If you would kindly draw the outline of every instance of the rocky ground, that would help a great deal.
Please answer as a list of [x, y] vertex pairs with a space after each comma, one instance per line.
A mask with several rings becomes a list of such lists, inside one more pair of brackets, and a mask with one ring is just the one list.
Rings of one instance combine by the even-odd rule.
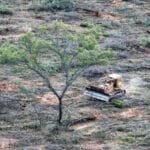
[[[58, 104], [56, 99], [48, 90], [44, 85], [41, 79], [25, 67], [18, 65], [0, 65], [0, 150], [7, 150], [68, 150], [72, 149], [77, 150], [126, 150], [150, 150], [150, 60], [150, 53], [149, 44], [145, 45], [140, 38], [149, 36], [150, 28], [150, 11], [149, 13], [150, 4], [149, 0], [93, 0], [77, 1], [75, 10], [68, 12], [59, 11], [54, 13], [50, 12], [41, 12], [29, 11], [30, 0], [17, 0], [14, 2], [7, 0], [5, 1], [0, 1], [0, 5], [6, 3], [13, 11], [13, 15], [0, 15], [0, 38], [1, 42], [6, 41], [16, 42], [18, 38], [28, 31], [35, 33], [38, 26], [45, 24], [50, 27], [52, 20], [59, 19], [69, 24], [73, 28], [78, 28], [83, 22], [92, 22], [100, 25], [104, 28], [106, 32], [99, 41], [101, 48], [110, 48], [117, 52], [117, 58], [112, 65], [104, 66], [100, 66], [100, 71], [96, 70], [100, 76], [105, 71], [122, 74], [125, 82], [124, 86], [127, 91], [126, 96], [121, 98], [119, 102], [105, 103], [95, 100], [89, 99], [83, 95], [84, 89], [87, 84], [103, 80], [98, 78], [88, 78], [82, 77], [77, 80], [68, 92], [64, 100], [64, 124], [85, 118], [94, 118], [88, 121], [83, 121], [79, 123], [72, 123], [72, 125], [63, 127], [58, 131], [55, 130], [56, 126], [55, 121], [56, 121]], [[58, 74], [53, 77], [56, 84], [59, 86], [60, 81], [55, 79], [61, 74]]]

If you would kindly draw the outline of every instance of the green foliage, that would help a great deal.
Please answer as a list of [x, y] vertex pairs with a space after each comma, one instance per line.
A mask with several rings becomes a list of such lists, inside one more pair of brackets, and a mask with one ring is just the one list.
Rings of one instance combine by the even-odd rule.
[[44, 40], [37, 38], [35, 39], [31, 33], [27, 33], [27, 34], [20, 38], [20, 44], [24, 47], [22, 47], [26, 52], [27, 53], [31, 53], [33, 57], [34, 56], [36, 57], [41, 54], [46, 46], [46, 44]]
[[102, 51], [98, 50], [100, 51], [96, 51], [92, 50], [94, 51], [84, 50], [83, 51], [79, 53], [78, 58], [78, 59], [80, 63], [79, 65], [83, 66], [86, 65], [102, 64], [105, 64], [109, 62], [114, 58], [114, 53], [110, 50]]
[[12, 10], [8, 8], [8, 7], [4, 5], [0, 5], [0, 14], [7, 15], [12, 15], [13, 14]]
[[121, 140], [123, 141], [121, 142], [130, 143], [134, 143], [136, 140], [136, 138], [134, 134], [133, 133], [129, 133], [125, 138], [124, 136]]
[[[20, 38], [19, 43], [21, 46], [22, 52], [24, 52], [24, 58], [25, 62], [29, 64], [30, 66], [35, 67], [40, 67], [44, 68], [44, 70], [49, 72], [50, 73], [56, 73], [56, 71], [58, 71], [60, 67], [58, 57], [54, 55], [52, 51], [50, 51], [50, 54], [47, 49], [50, 47], [49, 46], [47, 42], [41, 38], [35, 38], [31, 33], [27, 33], [27, 34]], [[45, 32], [44, 29], [45, 28], [40, 27], [41, 32]], [[48, 57], [45, 57], [44, 53], [47, 53]], [[51, 45], [51, 42], [50, 43]]]
[[[62, 41], [68, 41], [67, 45], [65, 45], [65, 48], [68, 49], [68, 44], [70, 47], [69, 46], [71, 52], [72, 51], [76, 56], [74, 60], [76, 62], [78, 66], [83, 66], [96, 64], [103, 63], [101, 64], [107, 63], [112, 60], [115, 56], [113, 52], [110, 50], [98, 50], [99, 48], [98, 43], [99, 37], [101, 34], [101, 28], [97, 26], [92, 25], [90, 28], [86, 29], [79, 33], [73, 33], [68, 31], [67, 27], [64, 23], [55, 21], [53, 24], [53, 28], [58, 35], [56, 35], [60, 37], [64, 40]], [[69, 51], [69, 49], [67, 53], [65, 53], [65, 57], [66, 61], [69, 61], [73, 54], [72, 55]], [[61, 50], [59, 51], [60, 53], [62, 48], [57, 48]], [[64, 53], [64, 49], [62, 52]]]
[[45, 0], [41, 2], [41, 0], [38, 5], [33, 5], [28, 9], [31, 9], [39, 11], [48, 11], [61, 10], [65, 10], [69, 11], [69, 10], [73, 9], [73, 4], [72, 0]]
[[76, 35], [77, 41], [79, 45], [79, 49], [93, 50], [98, 49], [98, 43], [99, 37], [101, 34], [101, 28], [97, 26], [91, 25], [92, 26], [88, 28], [81, 32]]
[[85, 32], [86, 31], [88, 35], [89, 33], [94, 35], [97, 40], [99, 39], [100, 35], [106, 35], [107, 37], [108, 33], [107, 33], [102, 29], [105, 29], [101, 27], [103, 26], [94, 25], [93, 23], [89, 22], [83, 22], [79, 25], [82, 27], [87, 29], [83, 32]]
[[[62, 66], [62, 59], [63, 59], [65, 67], [71, 67], [75, 61], [76, 65], [82, 67], [88, 65], [98, 64], [103, 63], [101, 64], [107, 63], [113, 59], [114, 57], [114, 53], [110, 50], [98, 50], [98, 43], [99, 35], [101, 34], [101, 30], [96, 26], [94, 26], [88, 29], [86, 29], [79, 33], [73, 33], [67, 29], [67, 25], [61, 22], [59, 22], [55, 21], [54, 23], [53, 21], [53, 26], [50, 31], [45, 27], [39, 27], [39, 31], [40, 33], [38, 38], [33, 36], [31, 33], [27, 33], [27, 34], [20, 38], [19, 43], [20, 48], [19, 49], [17, 48], [13, 45], [9, 43], [4, 43], [0, 48], [0, 62], [3, 63], [17, 63], [18, 61], [25, 60], [30, 65], [33, 67], [40, 66], [44, 68], [44, 70], [48, 70], [48, 72], [52, 72], [53, 71], [55, 72], [61, 69], [65, 69]], [[46, 52], [47, 56], [45, 58], [45, 54]]]
[[46, 3], [48, 8], [56, 10], [62, 10], [71, 9], [73, 6], [73, 2], [72, 4], [71, 0], [47, 0]]
[[5, 43], [1, 45], [0, 48], [0, 63], [2, 64], [6, 63], [11, 64], [16, 64], [21, 61], [22, 61], [23, 56], [24, 54], [12, 44], [8, 43]]
[[134, 143], [135, 142], [135, 138], [133, 137], [124, 137], [126, 138], [122, 138], [122, 142], [129, 143]]
[[113, 105], [118, 108], [123, 108], [124, 106], [124, 102], [121, 100], [114, 100], [112, 101], [112, 105]]
[[85, 29], [83, 33], [86, 34], [90, 34], [93, 35], [98, 41], [100, 34], [101, 36], [102, 31], [101, 27], [96, 25], [92, 24], [90, 28], [86, 29]]
[[[53, 21], [51, 31], [52, 29], [52, 33], [57, 34], [63, 37], [64, 38], [72, 35], [68, 32], [68, 28], [66, 24], [60, 21]], [[65, 34], [68, 33], [68, 35]], [[69, 39], [68, 38], [68, 40], [69, 40]]]
[[125, 127], [120, 127], [122, 126], [116, 128], [116, 130], [120, 132], [130, 132], [130, 129], [129, 129]]
[[150, 37], [146, 37], [142, 36], [138, 38], [138, 40], [139, 44], [143, 46], [144, 47], [150, 47]]
[[84, 22], [79, 25], [82, 27], [87, 28], [91, 28], [92, 26], [92, 24], [87, 22]]
[[79, 45], [80, 47], [88, 50], [92, 50], [96, 48], [97, 44], [98, 44], [97, 41], [93, 35], [88, 35], [84, 36], [82, 35], [80, 36], [79, 37]]

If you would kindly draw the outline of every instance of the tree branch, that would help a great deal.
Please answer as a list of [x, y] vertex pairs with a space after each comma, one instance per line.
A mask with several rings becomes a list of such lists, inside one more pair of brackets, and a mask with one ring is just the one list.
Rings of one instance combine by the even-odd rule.
[[34, 67], [30, 66], [27, 62], [26, 64], [29, 68], [30, 69], [37, 73], [40, 77], [44, 79], [48, 87], [54, 94], [58, 99], [60, 98], [59, 94], [57, 92], [52, 86], [50, 82], [48, 77], [46, 77], [48, 76], [44, 74], [42, 70], [38, 69], [35, 68], [37, 67]]
[[62, 92], [63, 93], [59, 96], [62, 98], [63, 98], [66, 92], [70, 86], [70, 84], [71, 86], [73, 82], [82, 74], [84, 70], [88, 68], [88, 66], [83, 68], [82, 68], [78, 71], [74, 73], [72, 77], [68, 80], [66, 85]]

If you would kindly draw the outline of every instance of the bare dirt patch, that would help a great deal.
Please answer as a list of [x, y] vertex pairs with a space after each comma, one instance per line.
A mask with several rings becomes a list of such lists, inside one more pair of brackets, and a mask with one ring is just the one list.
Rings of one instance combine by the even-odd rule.
[[122, 118], [126, 118], [139, 117], [139, 116], [142, 117], [141, 115], [143, 114], [136, 108], [129, 108], [129, 109], [120, 113], [120, 117]]
[[40, 103], [47, 104], [49, 106], [58, 105], [58, 101], [56, 97], [51, 93], [47, 93], [40, 96], [37, 96], [37, 100], [38, 99]]
[[16, 141], [18, 140], [9, 138], [1, 137], [0, 138], [0, 149], [9, 149], [11, 146], [16, 144], [18, 142]]
[[18, 90], [18, 86], [15, 84], [8, 81], [3, 80], [5, 81], [0, 81], [0, 92], [16, 92]]

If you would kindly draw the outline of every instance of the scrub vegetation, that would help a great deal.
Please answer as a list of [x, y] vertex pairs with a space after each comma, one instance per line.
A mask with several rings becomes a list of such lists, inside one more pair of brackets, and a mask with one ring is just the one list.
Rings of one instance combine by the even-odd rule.
[[[150, 45], [149, 34], [149, 2], [145, 0], [125, 0], [101, 0], [97, 1], [83, 0], [6, 0], [0, 2], [0, 149], [6, 150], [9, 149], [22, 150], [20, 149], [63, 150], [71, 149], [76, 150], [103, 150], [107, 149], [114, 150], [131, 150], [135, 149], [140, 150], [147, 150], [150, 146], [150, 129], [149, 122], [150, 118], [149, 99], [150, 95], [149, 91], [150, 79], [150, 56], [149, 49]], [[90, 85], [101, 84], [106, 80], [105, 76], [110, 73], [122, 74], [124, 81], [123, 87], [126, 91], [126, 95], [118, 99], [112, 99], [109, 103], [87, 97], [83, 94], [86, 87]]]

